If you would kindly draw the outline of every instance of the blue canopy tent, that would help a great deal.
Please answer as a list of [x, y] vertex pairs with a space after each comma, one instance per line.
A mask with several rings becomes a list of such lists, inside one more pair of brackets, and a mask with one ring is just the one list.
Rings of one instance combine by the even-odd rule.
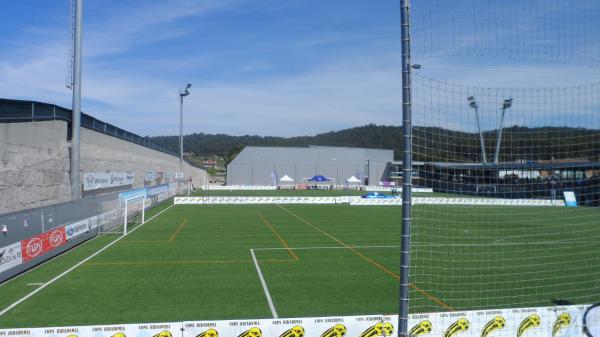
[[[315, 188], [325, 188], [326, 185], [328, 189], [332, 187], [329, 186], [332, 184], [332, 179], [326, 177], [322, 175], [316, 175], [311, 178], [302, 178], [303, 184], [306, 182], [306, 184], [311, 185]], [[307, 188], [311, 188], [309, 187], [307, 186]]]

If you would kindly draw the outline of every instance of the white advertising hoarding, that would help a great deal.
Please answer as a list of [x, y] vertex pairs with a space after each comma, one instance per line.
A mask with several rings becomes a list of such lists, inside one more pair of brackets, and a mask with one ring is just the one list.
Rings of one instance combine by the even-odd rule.
[[65, 226], [66, 239], [69, 240], [85, 233], [93, 229], [97, 228], [98, 218], [97, 216], [94, 216]]
[[13, 244], [0, 248], [0, 273], [16, 266], [22, 263], [22, 255], [21, 242], [19, 241]]
[[105, 172], [85, 172], [83, 176], [83, 181], [84, 191], [114, 187], [129, 185], [133, 185], [134, 181], [134, 173], [130, 171], [107, 171]]

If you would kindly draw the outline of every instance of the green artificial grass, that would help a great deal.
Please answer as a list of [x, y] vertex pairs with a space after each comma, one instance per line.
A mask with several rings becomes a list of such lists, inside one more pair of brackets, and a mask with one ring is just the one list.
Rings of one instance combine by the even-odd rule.
[[[397, 313], [398, 304], [401, 208], [392, 206], [307, 205], [178, 205], [170, 208], [75, 270], [0, 317], [1, 328], [256, 318], [272, 318], [251, 254], [255, 254], [279, 317], [297, 317]], [[411, 312], [419, 312], [551, 305], [550, 298], [562, 298], [577, 303], [600, 302], [600, 245], [590, 243], [600, 238], [600, 210], [587, 208], [424, 206], [413, 207], [413, 236], [411, 252]], [[113, 235], [98, 237], [0, 286], [0, 308], [4, 308], [35, 288], [27, 283], [45, 282], [118, 237]], [[147, 219], [167, 206], [147, 212]]]

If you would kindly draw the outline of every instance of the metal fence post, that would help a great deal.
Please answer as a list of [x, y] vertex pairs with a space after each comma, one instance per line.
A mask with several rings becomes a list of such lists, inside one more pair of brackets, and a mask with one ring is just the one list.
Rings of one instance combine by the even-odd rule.
[[402, 81], [403, 143], [402, 206], [402, 219], [400, 273], [400, 288], [398, 332], [398, 336], [408, 336], [409, 273], [410, 259], [410, 245], [411, 223], [412, 217], [411, 213], [412, 163], [412, 126], [411, 103], [411, 85], [410, 34], [410, 22], [409, 18], [410, 10], [410, 4], [409, 0], [401, 0], [401, 25], [402, 57]]

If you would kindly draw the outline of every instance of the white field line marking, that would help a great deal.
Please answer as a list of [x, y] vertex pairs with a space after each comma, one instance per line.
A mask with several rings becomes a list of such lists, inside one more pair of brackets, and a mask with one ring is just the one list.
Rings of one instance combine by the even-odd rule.
[[[520, 246], [524, 245], [528, 246], [535, 245], [562, 244], [597, 244], [596, 241], [561, 240], [563, 241], [551, 241], [529, 242], [516, 242], [512, 243], [508, 242], [492, 243], [475, 243], [471, 244], [467, 243], [463, 244], [417, 244], [413, 243], [410, 247], [446, 247], [444, 246], [453, 247], [476, 247], [481, 246], [485, 247], [496, 246]], [[253, 248], [254, 251], [281, 250], [307, 250], [330, 249], [342, 249], [355, 248], [359, 249], [364, 248], [364, 249], [373, 248], [400, 248], [400, 246], [355, 246], [349, 245], [348, 247], [340, 246], [327, 246], [305, 247], [295, 247], [283, 248], [279, 247], [267, 248]]]
[[[75, 269], [96, 256], [105, 250], [125, 237], [127, 235], [124, 235], [109, 243], [105, 246], [96, 252], [86, 258], [52, 279], [47, 282], [7, 307], [0, 312], [0, 317], [2, 316], [15, 307], [28, 299], [43, 289], [55, 282]], [[138, 229], [142, 226], [158, 216], [169, 209], [175, 205], [170, 205], [170, 206], [161, 211], [146, 221], [142, 224], [136, 227], [126, 234], [128, 235]]]
[[266, 297], [273, 317], [274, 319], [278, 319], [278, 315], [277, 313], [271, 297], [262, 273], [256, 257], [253, 249], [249, 249], [252, 256], [252, 258], [258, 274]]
[[39, 286], [45, 284], [41, 282], [39, 283], [29, 283], [26, 285], [31, 286]]

